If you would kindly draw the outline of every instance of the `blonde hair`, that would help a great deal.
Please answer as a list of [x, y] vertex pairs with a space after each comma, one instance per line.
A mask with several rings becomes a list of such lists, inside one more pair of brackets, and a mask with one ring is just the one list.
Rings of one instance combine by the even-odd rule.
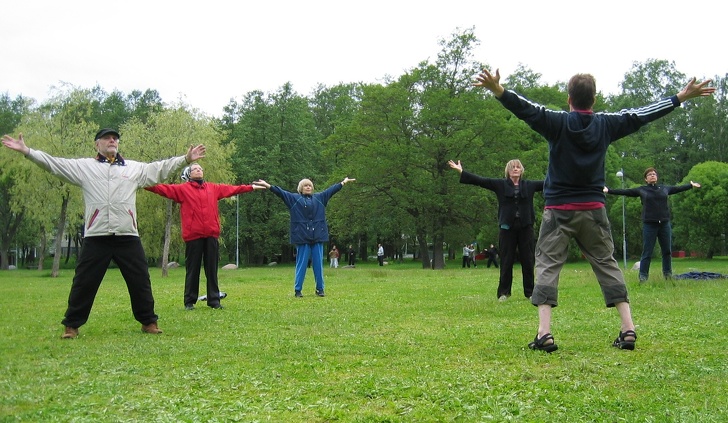
[[314, 186], [311, 180], [307, 179], [302, 179], [299, 183], [297, 188], [297, 192], [300, 194], [302, 194], [303, 186], [307, 184], [311, 185], [313, 192]]
[[522, 175], [525, 171], [525, 167], [522, 164], [519, 159], [515, 159], [508, 161], [505, 167], [505, 178], [507, 178], [511, 175], [509, 175], [510, 170], [512, 170], [517, 164], [522, 170]]

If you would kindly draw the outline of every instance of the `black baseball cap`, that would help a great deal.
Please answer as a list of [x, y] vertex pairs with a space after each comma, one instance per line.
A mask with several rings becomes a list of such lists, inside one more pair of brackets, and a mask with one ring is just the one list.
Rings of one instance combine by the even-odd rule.
[[99, 130], [96, 135], [94, 139], [95, 141], [103, 137], [108, 134], [112, 134], [116, 135], [117, 138], [121, 138], [119, 132], [113, 129], [109, 128], [104, 128], [100, 130]]

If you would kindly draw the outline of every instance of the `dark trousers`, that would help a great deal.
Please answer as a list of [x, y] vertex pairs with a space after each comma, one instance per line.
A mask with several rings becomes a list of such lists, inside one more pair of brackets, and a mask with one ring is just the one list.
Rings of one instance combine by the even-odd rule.
[[186, 249], [185, 258], [186, 272], [184, 298], [184, 303], [186, 306], [195, 304], [199, 296], [199, 283], [201, 267], [204, 262], [204, 269], [207, 282], [207, 304], [211, 307], [216, 307], [220, 305], [220, 298], [218, 282], [219, 243], [217, 238], [211, 237], [206, 238], [202, 238], [186, 242]]
[[492, 263], [497, 269], [499, 267], [497, 259], [494, 255], [489, 255], [489, 257], [487, 262], [487, 266], [489, 269]]
[[468, 256], [463, 256], [462, 261], [462, 266], [464, 269], [467, 265], [468, 269], [470, 266], [470, 257]]
[[145, 254], [139, 237], [133, 236], [96, 236], [85, 238], [76, 268], [71, 289], [68, 300], [68, 307], [61, 324], [71, 327], [78, 328], [87, 322], [94, 300], [107, 269], [112, 260], [116, 263], [126, 283], [130, 297], [133, 315], [137, 321], [146, 325], [157, 321], [158, 317], [154, 311], [154, 302]]
[[671, 225], [669, 220], [664, 222], [643, 222], [643, 249], [640, 262], [639, 277], [640, 281], [645, 281], [648, 279], [652, 256], [656, 240], [658, 241], [661, 248], [662, 258], [662, 272], [665, 277], [669, 277], [672, 275], [671, 258]]
[[523, 291], [526, 298], [531, 297], [534, 286], [534, 259], [535, 243], [532, 225], [521, 227], [517, 219], [515, 223], [510, 229], [500, 229], [499, 236], [499, 251], [501, 260], [500, 273], [500, 279], [497, 294], [498, 298], [503, 295], [510, 297], [513, 279], [513, 268], [517, 252], [522, 269], [523, 285]]
[[355, 253], [349, 253], [348, 265], [353, 266], [355, 265]]

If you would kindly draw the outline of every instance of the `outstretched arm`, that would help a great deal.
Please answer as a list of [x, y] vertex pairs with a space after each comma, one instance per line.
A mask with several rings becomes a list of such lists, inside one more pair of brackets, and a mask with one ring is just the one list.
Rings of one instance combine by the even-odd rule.
[[709, 79], [698, 83], [697, 84], [696, 78], [692, 78], [688, 83], [677, 95], [678, 100], [682, 103], [688, 100], [696, 97], [705, 96], [710, 96], [715, 92], [716, 88], [715, 87], [705, 86], [713, 81]]
[[490, 91], [498, 98], [500, 98], [505, 90], [500, 83], [500, 78], [499, 69], [496, 69], [495, 75], [491, 74], [488, 69], [483, 69], [483, 71], [476, 77], [476, 81], [473, 85], [477, 87], [482, 87]]
[[20, 133], [17, 140], [8, 135], [4, 135], [2, 139], [2, 144], [12, 150], [18, 151], [25, 155], [27, 155], [30, 149], [25, 145], [24, 140], [22, 133]]
[[462, 174], [463, 170], [463, 168], [459, 159], [457, 163], [452, 160], [450, 160], [449, 159], [448, 164], [452, 169], [454, 169], [458, 171], [458, 173]]
[[357, 180], [356, 179], [345, 177], [344, 180], [342, 180], [341, 184], [344, 185], [349, 182], [353, 181]]

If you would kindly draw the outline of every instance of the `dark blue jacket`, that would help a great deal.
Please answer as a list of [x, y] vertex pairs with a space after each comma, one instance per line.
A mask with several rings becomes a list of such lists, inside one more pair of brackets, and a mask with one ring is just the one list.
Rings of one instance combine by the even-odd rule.
[[675, 95], [643, 107], [623, 110], [615, 113], [594, 113], [554, 111], [529, 101], [507, 89], [499, 99], [504, 106], [547, 140], [549, 145], [549, 162], [544, 187], [545, 206], [552, 206], [584, 202], [605, 202], [605, 195], [603, 191], [605, 185], [605, 157], [608, 146], [613, 142], [635, 132], [646, 124], [668, 114], [681, 104]]
[[629, 189], [609, 189], [607, 193], [617, 195], [622, 195], [630, 197], [640, 197], [642, 204], [642, 214], [641, 218], [643, 222], [664, 222], [670, 220], [670, 212], [668, 204], [668, 196], [674, 194], [686, 191], [693, 188], [692, 184], [677, 186], [651, 185], [649, 184], [638, 187]]
[[343, 185], [340, 183], [336, 183], [324, 191], [310, 195], [304, 195], [294, 192], [289, 192], [277, 186], [271, 186], [270, 191], [282, 199], [290, 211], [290, 242], [295, 245], [320, 243], [329, 241], [329, 232], [325, 214], [325, 208], [331, 197], [341, 189]]

